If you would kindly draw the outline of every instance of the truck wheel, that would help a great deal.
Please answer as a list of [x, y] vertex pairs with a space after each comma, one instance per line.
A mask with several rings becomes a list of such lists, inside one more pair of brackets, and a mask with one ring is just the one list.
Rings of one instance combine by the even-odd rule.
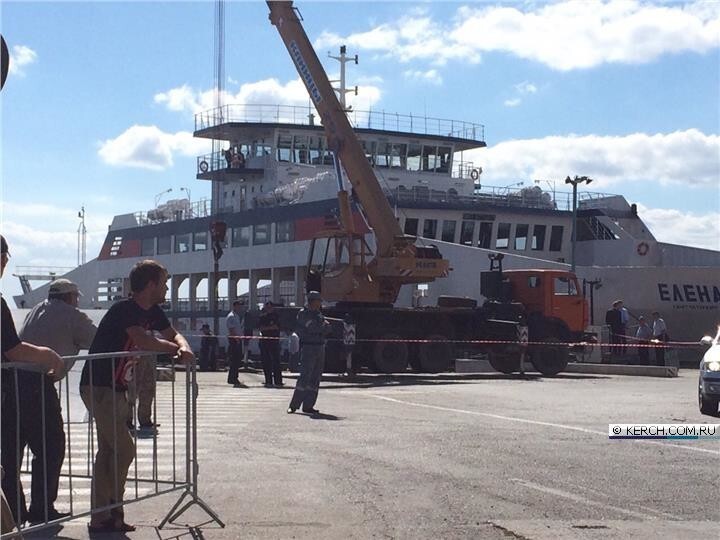
[[[537, 346], [533, 349], [531, 361], [534, 367], [542, 374], [546, 376], [554, 376], [566, 369], [569, 357], [569, 349], [565, 346], [554, 346], [548, 345], [546, 346]], [[556, 343], [561, 340], [553, 336], [549, 336], [540, 340], [541, 342]]]
[[519, 363], [520, 363], [518, 356], [522, 353], [518, 353], [515, 355], [504, 352], [490, 351], [488, 354], [488, 360], [490, 364], [495, 370], [505, 374], [512, 374], [519, 371], [520, 369]]
[[432, 334], [425, 339], [435, 342], [433, 343], [421, 343], [418, 352], [419, 359], [422, 372], [431, 373], [438, 373], [447, 371], [454, 356], [454, 349], [453, 344], [448, 342], [446, 336], [438, 334]]
[[701, 394], [699, 392], [699, 407], [701, 414], [712, 416], [720, 416], [720, 413], [718, 413], [718, 409], [719, 401], [711, 398], [706, 398]]
[[[387, 374], [403, 372], [407, 371], [408, 351], [407, 343], [379, 341], [375, 344], [373, 350], [373, 359], [377, 370]], [[400, 335], [389, 333], [381, 336], [382, 340], [401, 340]]]

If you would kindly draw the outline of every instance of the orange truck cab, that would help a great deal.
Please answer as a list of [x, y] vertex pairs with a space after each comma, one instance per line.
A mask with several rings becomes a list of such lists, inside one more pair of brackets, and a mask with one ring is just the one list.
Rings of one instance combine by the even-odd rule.
[[587, 326], [589, 313], [587, 302], [583, 295], [576, 276], [570, 272], [561, 270], [532, 269], [528, 270], [506, 270], [502, 272], [503, 281], [509, 282], [512, 300], [524, 304], [529, 321], [536, 320], [542, 320], [544, 328], [542, 334], [551, 335], [563, 339], [568, 339], [575, 335], [582, 334]]

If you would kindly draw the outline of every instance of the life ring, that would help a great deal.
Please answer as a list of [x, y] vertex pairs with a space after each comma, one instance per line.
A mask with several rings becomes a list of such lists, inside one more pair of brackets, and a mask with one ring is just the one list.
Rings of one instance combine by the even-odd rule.
[[202, 173], [206, 173], [208, 171], [209, 167], [208, 162], [204, 160], [199, 163], [199, 169]]
[[470, 176], [472, 180], [476, 180], [479, 178], [480, 174], [481, 173], [477, 170], [479, 169], [472, 169], [470, 173]]
[[637, 247], [637, 251], [638, 255], [643, 256], [644, 256], [648, 253], [649, 249], [649, 245], [645, 242], [640, 242]]

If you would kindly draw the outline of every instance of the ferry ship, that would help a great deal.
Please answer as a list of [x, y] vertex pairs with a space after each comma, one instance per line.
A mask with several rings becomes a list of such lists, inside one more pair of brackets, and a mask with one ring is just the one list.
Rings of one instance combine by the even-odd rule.
[[[348, 111], [348, 116], [404, 233], [417, 237], [419, 244], [436, 246], [452, 268], [448, 276], [430, 283], [402, 286], [398, 306], [435, 305], [439, 296], [463, 296], [481, 300], [480, 272], [489, 268], [488, 255], [504, 253], [504, 268], [570, 268], [573, 255], [575, 270], [591, 304], [591, 323], [602, 326], [605, 312], [614, 300], [622, 299], [633, 316], [649, 315], [656, 310], [665, 318], [672, 340], [693, 341], [715, 330], [720, 320], [720, 252], [657, 241], [636, 210], [623, 196], [580, 190], [574, 206], [572, 192], [548, 190], [549, 182], [529, 181], [506, 187], [482, 187], [482, 168], [464, 158], [469, 150], [485, 147], [483, 124], [383, 112]], [[127, 275], [136, 260], [156, 258], [170, 273], [168, 314], [179, 328], [190, 332], [228, 312], [234, 299], [243, 296], [252, 309], [268, 299], [287, 305], [303, 305], [308, 267], [322, 262], [307, 260], [313, 232], [336, 221], [338, 209], [336, 173], [323, 131], [312, 108], [281, 105], [229, 104], [196, 114], [194, 136], [212, 140], [214, 151], [196, 158], [196, 180], [211, 183], [210, 200], [174, 199], [150, 209], [114, 216], [98, 257], [62, 275], [76, 282], [84, 292], [80, 307], [105, 309], [128, 293]], [[19, 275], [24, 293], [14, 298], [18, 307], [30, 307], [46, 297], [48, 284], [33, 288], [28, 275]], [[222, 256], [215, 274], [210, 228], [218, 221], [228, 225]], [[372, 235], [357, 204], [353, 209], [356, 222], [372, 244]], [[216, 311], [211, 309], [213, 284], [220, 290]], [[571, 241], [574, 222], [577, 237]]]

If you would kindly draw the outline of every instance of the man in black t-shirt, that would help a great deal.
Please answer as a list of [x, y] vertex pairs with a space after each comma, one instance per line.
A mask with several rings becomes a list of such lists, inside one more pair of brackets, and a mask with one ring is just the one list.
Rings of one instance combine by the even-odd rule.
[[[132, 532], [136, 527], [125, 523], [122, 503], [127, 474], [134, 455], [134, 443], [126, 425], [130, 409], [126, 392], [133, 378], [133, 370], [138, 358], [126, 356], [86, 361], [83, 368], [80, 384], [81, 397], [95, 421], [98, 445], [92, 480], [91, 505], [93, 509], [119, 505], [112, 509], [93, 512], [89, 526], [90, 532]], [[89, 353], [99, 353], [140, 350], [177, 355], [185, 363], [194, 361], [194, 356], [185, 338], [173, 328], [160, 306], [166, 299], [168, 273], [157, 261], [146, 260], [137, 263], [130, 273], [131, 299], [119, 301], [111, 307], [101, 321]], [[158, 332], [162, 337], [156, 338], [153, 332]]]
[[[25, 499], [20, 480], [19, 472], [22, 455], [17, 453], [18, 441], [23, 448], [29, 436], [37, 435], [28, 431], [37, 427], [37, 422], [28, 423], [27, 408], [16, 384], [16, 370], [18, 382], [30, 373], [24, 370], [7, 368], [2, 370], [1, 383], [1, 414], [2, 432], [0, 452], [3, 472], [2, 489], [15, 522], [20, 524], [26, 520], [27, 514]], [[59, 355], [50, 348], [37, 346], [21, 341], [18, 337], [12, 316], [4, 298], [0, 298], [0, 323], [1, 363], [22, 362], [37, 365], [51, 377], [58, 378], [64, 374], [64, 364]], [[9, 251], [7, 241], [0, 234], [0, 277], [3, 274], [9, 259]], [[3, 519], [2, 529], [5, 533], [7, 524]], [[20, 424], [17, 423], [18, 412], [20, 416]]]
[[278, 313], [274, 310], [274, 306], [272, 302], [268, 300], [263, 307], [262, 313], [259, 319], [259, 326], [262, 337], [272, 338], [259, 340], [266, 387], [272, 387], [274, 378], [274, 385], [278, 387], [284, 386], [282, 379], [282, 375], [280, 363], [280, 348], [279, 337], [280, 333]]

